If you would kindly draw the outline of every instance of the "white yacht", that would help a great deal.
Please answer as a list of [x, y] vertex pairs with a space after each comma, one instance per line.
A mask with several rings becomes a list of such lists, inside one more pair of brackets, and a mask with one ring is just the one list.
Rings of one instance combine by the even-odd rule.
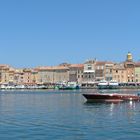
[[107, 89], [109, 85], [109, 83], [105, 80], [101, 80], [98, 84], [98, 88], [101, 89]]
[[112, 79], [109, 83], [109, 89], [114, 89], [119, 87], [119, 83], [117, 81], [113, 80]]

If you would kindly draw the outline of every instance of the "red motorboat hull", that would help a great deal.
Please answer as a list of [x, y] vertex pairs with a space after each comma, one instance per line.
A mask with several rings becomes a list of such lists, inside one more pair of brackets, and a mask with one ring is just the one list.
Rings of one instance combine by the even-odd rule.
[[139, 96], [135, 94], [100, 94], [96, 93], [98, 94], [83, 94], [83, 95], [87, 100], [89, 102], [115, 102], [130, 101], [140, 101], [140, 96]]

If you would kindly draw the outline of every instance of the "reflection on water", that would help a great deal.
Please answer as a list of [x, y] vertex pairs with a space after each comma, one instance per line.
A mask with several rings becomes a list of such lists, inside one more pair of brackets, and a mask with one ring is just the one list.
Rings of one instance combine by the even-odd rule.
[[[86, 103], [84, 97], [83, 99], [82, 93], [97, 92], [96, 90], [90, 90], [68, 91], [53, 91], [17, 91], [7, 92], [9, 91], [0, 92], [0, 139], [15, 139], [38, 140], [44, 140], [48, 139], [53, 140], [91, 140], [95, 139], [99, 140], [104, 139], [110, 140], [131, 139], [139, 140], [140, 138], [139, 129], [140, 131], [140, 120], [139, 122], [140, 114], [140, 103], [138, 102], [116, 103], [118, 104], [108, 103]], [[116, 91], [118, 92], [137, 93], [137, 90], [130, 90], [124, 91]], [[110, 92], [109, 90], [105, 92]]]

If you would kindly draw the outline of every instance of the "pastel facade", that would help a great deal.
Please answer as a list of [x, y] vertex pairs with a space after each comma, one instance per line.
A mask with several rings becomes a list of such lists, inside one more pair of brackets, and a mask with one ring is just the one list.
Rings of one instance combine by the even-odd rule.
[[32, 79], [32, 70], [30, 69], [25, 68], [24, 70], [23, 68], [23, 82], [25, 85], [29, 85], [33, 84]]
[[124, 61], [124, 65], [126, 70], [127, 76], [127, 82], [130, 83], [136, 82], [135, 81], [135, 63], [133, 62], [133, 58], [131, 53], [130, 52], [127, 54], [127, 58], [125, 62]]
[[113, 76], [113, 79], [111, 80], [114, 80], [120, 83], [127, 83], [127, 72], [123, 63], [119, 63], [121, 64], [115, 64], [112, 72]]
[[54, 72], [53, 79], [53, 83], [62, 82], [63, 81], [67, 81], [65, 82], [69, 81], [69, 68], [64, 66], [58, 66], [53, 68]]
[[104, 77], [106, 81], [110, 81], [113, 80], [113, 75], [114, 63], [112, 62], [107, 62], [105, 65], [104, 73]]
[[136, 83], [140, 83], [140, 61], [139, 63], [135, 63], [135, 81]]
[[95, 73], [96, 81], [100, 81], [105, 79], [104, 75], [106, 74], [104, 74], [105, 66], [106, 62], [102, 61], [97, 61], [95, 65]]
[[9, 81], [9, 70], [11, 68], [7, 65], [0, 65], [0, 83], [3, 84], [7, 84]]
[[81, 84], [83, 80], [83, 76], [84, 66], [83, 64], [73, 64], [69, 66], [69, 81], [72, 82], [77, 82], [77, 83]]
[[38, 81], [38, 69], [32, 69], [31, 72], [31, 79], [33, 84], [39, 84]]
[[92, 85], [97, 83], [102, 80], [104, 80], [109, 81], [114, 80], [120, 83], [139, 83], [140, 81], [140, 63], [135, 63], [134, 64], [132, 55], [129, 51], [126, 58], [126, 61], [122, 63], [116, 63], [104, 61], [90, 60], [87, 61], [83, 64], [71, 64], [63, 63], [57, 66], [38, 67], [34, 69], [26, 69], [28, 68], [22, 69], [15, 69], [7, 65], [0, 65], [0, 84], [16, 84], [18, 85], [23, 84], [27, 85], [42, 84], [52, 84], [62, 82], [74, 81], [80, 84], [90, 84]]
[[95, 83], [96, 78], [95, 77], [95, 70], [96, 60], [89, 60], [85, 62], [84, 65], [83, 78], [83, 83], [92, 83], [90, 84]]
[[38, 84], [51, 83], [53, 83], [54, 79], [54, 70], [53, 72], [52, 68], [46, 67], [41, 67], [37, 68], [38, 70]]
[[12, 85], [14, 84], [15, 69], [14, 68], [10, 68], [9, 71], [9, 79], [8, 83]]
[[68, 81], [69, 79], [69, 69], [68, 67], [60, 66], [55, 66], [57, 67], [53, 66], [55, 67], [42, 67], [38, 68], [38, 82], [41, 83], [51, 83], [51, 84], [64, 81]]
[[20, 85], [24, 84], [24, 74], [23, 69], [17, 69], [15, 70], [14, 79], [14, 83], [18, 85]]

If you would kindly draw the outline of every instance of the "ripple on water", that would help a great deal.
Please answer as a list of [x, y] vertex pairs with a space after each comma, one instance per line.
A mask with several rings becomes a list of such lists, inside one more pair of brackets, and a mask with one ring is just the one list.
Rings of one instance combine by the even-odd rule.
[[[81, 90], [79, 91], [45, 91], [32, 91], [12, 92], [10, 93], [8, 92], [0, 94], [0, 139], [8, 140], [10, 139], [43, 140], [49, 139], [54, 140], [72, 140], [70, 139], [79, 140], [99, 140], [106, 139], [104, 140], [136, 139], [134, 140], [140, 139], [139, 131], [140, 129], [140, 123], [139, 119], [140, 113], [140, 103], [122, 103], [118, 104], [92, 103], [85, 103], [85, 100], [81, 94], [90, 91], [88, 90]], [[94, 90], [89, 92], [95, 92]], [[133, 91], [129, 91], [130, 94]]]

